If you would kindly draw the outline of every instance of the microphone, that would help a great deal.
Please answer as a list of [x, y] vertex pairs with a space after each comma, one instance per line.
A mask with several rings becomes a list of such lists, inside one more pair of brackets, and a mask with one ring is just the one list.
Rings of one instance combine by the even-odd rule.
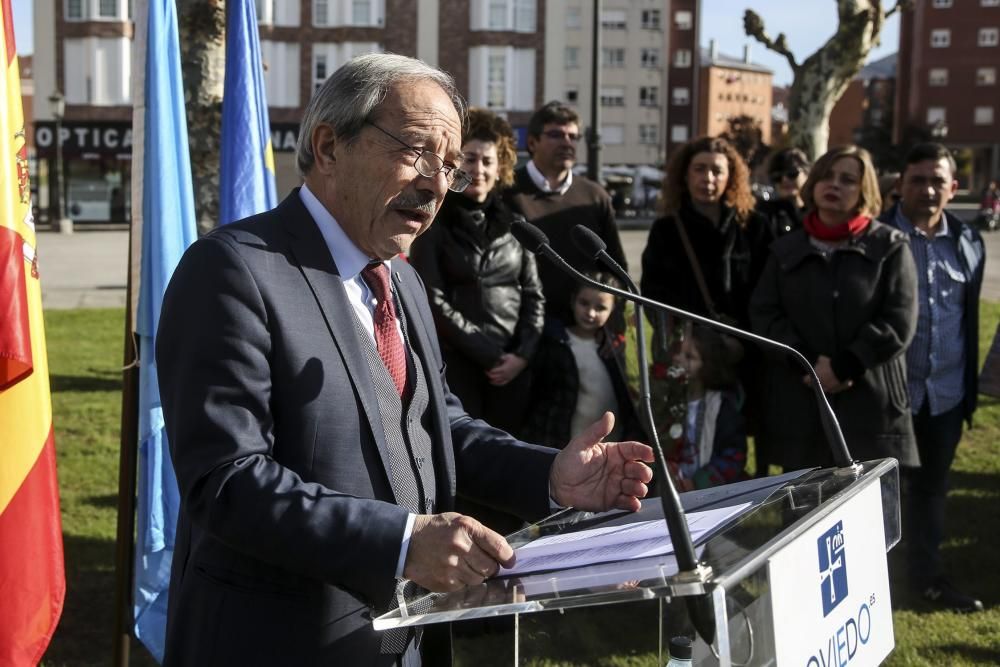
[[[857, 467], [850, 453], [839, 424], [811, 363], [799, 352], [790, 346], [754, 333], [672, 306], [595, 281], [584, 275], [571, 266], [548, 245], [548, 240], [541, 231], [527, 223], [521, 222], [514, 225], [512, 232], [527, 249], [546, 257], [562, 270], [588, 286], [626, 299], [630, 301], [686, 318], [743, 340], [747, 340], [769, 348], [779, 350], [795, 359], [802, 369], [812, 377], [811, 385], [819, 408], [821, 423], [836, 466], [856, 472]], [[517, 227], [532, 228], [522, 232]]]
[[[699, 565], [677, 491], [668, 472], [667, 464], [653, 426], [651, 413], [648, 409], [648, 402], [645, 402], [643, 412], [644, 421], [647, 425], [654, 448], [656, 471], [663, 485], [660, 495], [661, 505], [680, 571], [697, 573], [700, 580], [706, 569]], [[526, 249], [534, 254], [547, 257], [559, 268], [569, 273], [579, 281], [606, 292], [623, 294], [627, 293], [591, 280], [580, 274], [568, 264], [550, 247], [548, 237], [535, 226], [522, 220], [512, 223], [511, 232]], [[648, 376], [645, 380], [645, 390], [648, 399]]]
[[[636, 312], [636, 340], [640, 390], [640, 415], [657, 457], [661, 478], [666, 480], [670, 497], [667, 501], [662, 490], [660, 495], [665, 517], [676, 516], [675, 521], [683, 526], [683, 537], [691, 546], [691, 561], [682, 561], [678, 552], [678, 564], [680, 569], [704, 582], [711, 573], [710, 566], [697, 564], [693, 546], [676, 489], [666, 469], [665, 459], [653, 417], [645, 332], [645, 318], [641, 301], [634, 301]], [[639, 288], [620, 264], [606, 252], [607, 245], [596, 233], [579, 223], [571, 229], [570, 235], [573, 242], [582, 253], [601, 263], [623, 282], [634, 295], [640, 295]], [[712, 644], [716, 628], [713, 605], [706, 595], [687, 597], [686, 604], [693, 626], [706, 642]], [[669, 519], [668, 524], [672, 542], [676, 533]]]

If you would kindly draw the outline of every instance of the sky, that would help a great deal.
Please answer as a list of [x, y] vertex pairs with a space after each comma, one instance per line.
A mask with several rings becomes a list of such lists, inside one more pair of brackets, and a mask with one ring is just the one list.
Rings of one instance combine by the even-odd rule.
[[[701, 44], [706, 47], [711, 39], [715, 39], [721, 54], [742, 58], [744, 44], [751, 44], [751, 60], [773, 70], [775, 85], [789, 85], [792, 80], [792, 72], [786, 60], [745, 35], [742, 27], [743, 13], [747, 7], [753, 7], [763, 20], [767, 32], [774, 40], [780, 32], [784, 32], [791, 50], [798, 62], [802, 61], [831, 36], [836, 25], [836, 0], [801, 0], [797, 3], [791, 3], [787, 0], [702, 0]], [[15, 36], [19, 53], [28, 54], [33, 51], [32, 16], [32, 0], [12, 0], [15, 23]], [[871, 51], [869, 62], [896, 52], [898, 45], [899, 21], [896, 13], [883, 26], [881, 45]]]

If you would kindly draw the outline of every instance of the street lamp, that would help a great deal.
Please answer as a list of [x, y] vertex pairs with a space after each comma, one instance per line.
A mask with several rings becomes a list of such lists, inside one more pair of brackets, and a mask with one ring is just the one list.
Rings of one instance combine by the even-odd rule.
[[56, 159], [55, 164], [57, 207], [57, 226], [61, 233], [69, 234], [73, 232], [73, 222], [66, 214], [66, 208], [63, 161], [61, 138], [61, 130], [65, 109], [65, 99], [58, 89], [47, 98], [51, 106], [52, 113], [55, 123], [55, 143]]

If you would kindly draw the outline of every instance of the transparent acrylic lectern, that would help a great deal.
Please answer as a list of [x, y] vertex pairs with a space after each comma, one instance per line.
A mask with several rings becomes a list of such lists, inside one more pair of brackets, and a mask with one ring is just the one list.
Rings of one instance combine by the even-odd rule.
[[[655, 655], [659, 665], [666, 664], [669, 639], [679, 634], [696, 635], [688, 613], [689, 601], [700, 598], [714, 616], [715, 636], [710, 644], [698, 638], [694, 651], [695, 665], [775, 665], [775, 638], [782, 620], [772, 610], [772, 559], [859, 494], [874, 486], [881, 498], [881, 517], [871, 516], [874, 529], [880, 520], [887, 552], [900, 540], [898, 467], [895, 458], [861, 463], [856, 470], [814, 469], [681, 494], [685, 512], [749, 504], [737, 514], [695, 543], [698, 559], [712, 568], [705, 583], [678, 578], [677, 564], [671, 554], [493, 579], [457, 593], [417, 595], [374, 620], [376, 630], [512, 616], [513, 648], [495, 664], [524, 664], [554, 656], [571, 635], [570, 626], [586, 625], [588, 633], [607, 633], [603, 643], [619, 644], [624, 652]], [[662, 517], [659, 501], [646, 499], [638, 513], [613, 512], [598, 514], [565, 510], [507, 537], [515, 549], [541, 537]], [[811, 592], [812, 580], [801, 584]]]

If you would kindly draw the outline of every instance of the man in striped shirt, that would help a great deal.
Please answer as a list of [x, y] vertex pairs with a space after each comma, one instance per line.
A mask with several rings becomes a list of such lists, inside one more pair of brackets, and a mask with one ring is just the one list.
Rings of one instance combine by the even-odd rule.
[[910, 581], [916, 592], [933, 605], [966, 612], [983, 610], [981, 601], [956, 589], [945, 576], [940, 550], [944, 532], [948, 473], [961, 438], [963, 421], [970, 423], [976, 406], [978, 357], [978, 311], [985, 256], [984, 244], [977, 231], [944, 209], [957, 190], [955, 160], [945, 146], [927, 142], [916, 146], [909, 152], [899, 184], [900, 202], [882, 220], [907, 234], [918, 272], [919, 309], [917, 331], [907, 352], [907, 370], [914, 429], [921, 461], [920, 468], [903, 468], [904, 517]]

